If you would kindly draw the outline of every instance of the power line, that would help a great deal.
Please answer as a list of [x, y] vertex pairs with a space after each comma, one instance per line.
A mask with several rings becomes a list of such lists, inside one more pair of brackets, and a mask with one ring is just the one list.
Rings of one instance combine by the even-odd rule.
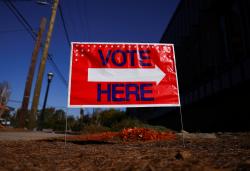
[[71, 45], [68, 32], [66, 26], [64, 18], [62, 9], [60, 3], [59, 5], [58, 8], [59, 6], [59, 11], [63, 26], [66, 37], [69, 47], [71, 46]]
[[60, 78], [63, 83], [67, 86], [68, 86], [68, 84], [66, 80], [60, 71], [58, 67], [54, 61], [51, 54], [48, 54], [48, 58], [51, 63], [54, 67], [54, 68], [59, 75]]
[[[32, 27], [29, 23], [21, 13], [10, 0], [6, 0], [8, 1], [4, 1], [6, 5], [15, 16], [18, 20], [23, 26], [28, 33], [30, 34], [33, 39], [33, 40], [37, 40], [36, 39], [37, 34], [35, 33], [33, 28]], [[51, 62], [52, 66], [58, 74], [61, 80], [65, 85], [66, 87], [68, 86], [67, 82], [59, 68], [53, 59], [51, 54], [48, 54], [49, 60]], [[41, 44], [41, 47], [43, 47], [43, 44]]]
[[[81, 5], [79, 1], [75, 1], [75, 6], [77, 10], [76, 9], [76, 13], [80, 14], [78, 15], [79, 17], [79, 25], [82, 27], [83, 31], [85, 26], [84, 19], [82, 13], [82, 11], [80, 7], [82, 6], [82, 3]], [[85, 38], [85, 35], [83, 35], [83, 38]]]
[[[12, 103], [15, 103], [20, 104], [23, 102], [21, 100], [9, 99], [8, 101]], [[67, 106], [55, 106], [53, 105], [54, 108], [67, 108]], [[39, 106], [42, 106], [41, 102], [40, 104], [39, 102]], [[49, 104], [48, 104], [48, 106], [53, 106]], [[29, 102], [30, 104], [32, 103], [30, 102]]]
[[[71, 24], [70, 23], [71, 29], [72, 27], [76, 35], [77, 33], [77, 35], [81, 32], [78, 32], [76, 25], [75, 19], [76, 17], [71, 15], [74, 13], [72, 12], [71, 8], [68, 7], [70, 6], [66, 6], [68, 17], [70, 18], [69, 21]], [[70, 3], [73, 4], [75, 3]]]
[[[26, 31], [26, 29], [5, 29], [7, 30], [3, 29], [5, 30], [0, 30], [0, 34], [5, 33], [19, 32]], [[36, 28], [36, 30], [37, 30], [37, 29]]]
[[21, 105], [22, 101], [20, 100], [16, 100], [10, 99], [7, 101], [15, 103], [20, 103]]
[[8, 0], [8, 1], [11, 6], [16, 12], [18, 15], [23, 21], [31, 32], [35, 37], [36, 39], [37, 34], [32, 27], [21, 13], [10, 0]]
[[15, 11], [12, 6], [13, 5], [8, 4], [10, 3], [10, 1], [6, 2], [8, 1], [4, 1], [5, 4], [8, 8], [14, 15], [17, 19], [23, 26], [28, 33], [29, 35], [30, 33], [30, 36], [34, 39], [37, 37], [32, 33], [30, 32], [29, 27], [28, 29], [25, 23], [23, 23], [23, 21], [20, 17]]
[[83, 0], [84, 5], [83, 6], [84, 9], [83, 10], [85, 16], [85, 20], [86, 24], [85, 22], [86, 26], [86, 30], [87, 34], [86, 35], [87, 39], [89, 39], [89, 25], [87, 11], [87, 1], [85, 0]]
[[[87, 9], [87, 5], [85, 0], [81, 1], [83, 2], [83, 6], [80, 2], [79, 4], [79, 1], [75, 1], [75, 3], [76, 7], [77, 11], [75, 11], [79, 13], [80, 22], [79, 22], [82, 27], [83, 30], [85, 26], [86, 29], [85, 32], [87, 33], [83, 35], [83, 37], [85, 40], [89, 40], [89, 28], [88, 24]], [[82, 5], [83, 9], [82, 11], [80, 7], [81, 7]]]
[[[20, 104], [22, 104], [22, 101], [21, 100], [9, 99], [8, 102]], [[42, 106], [41, 102], [40, 104], [39, 102], [39, 106]], [[30, 105], [32, 102], [29, 102]]]

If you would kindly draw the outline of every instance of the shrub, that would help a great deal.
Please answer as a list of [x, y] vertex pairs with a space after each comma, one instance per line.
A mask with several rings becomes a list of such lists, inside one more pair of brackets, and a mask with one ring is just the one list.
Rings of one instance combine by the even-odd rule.
[[113, 125], [112, 123], [111, 130], [114, 131], [119, 131], [125, 128], [141, 127], [143, 127], [143, 123], [140, 121], [136, 119], [132, 118], [125, 118], [127, 119], [123, 119], [122, 121], [114, 123]]
[[112, 109], [104, 111], [100, 112], [102, 113], [97, 114], [97, 120], [99, 123], [100, 124], [106, 127], [107, 127], [111, 128], [112, 124], [121, 122], [123, 120], [127, 118], [127, 114], [126, 116], [125, 112], [119, 111]]
[[110, 131], [110, 128], [100, 125], [96, 124], [91, 124], [89, 125], [85, 125], [82, 130], [83, 133], [98, 133], [103, 132]]

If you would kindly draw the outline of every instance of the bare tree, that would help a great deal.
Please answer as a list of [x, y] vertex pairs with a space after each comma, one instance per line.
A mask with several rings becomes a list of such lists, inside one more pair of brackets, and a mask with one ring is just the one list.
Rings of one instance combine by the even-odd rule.
[[11, 90], [10, 86], [8, 82], [4, 81], [5, 82], [0, 82], [0, 118], [1, 116], [4, 112], [4, 111], [8, 109], [6, 106], [8, 102], [9, 98], [11, 94]]

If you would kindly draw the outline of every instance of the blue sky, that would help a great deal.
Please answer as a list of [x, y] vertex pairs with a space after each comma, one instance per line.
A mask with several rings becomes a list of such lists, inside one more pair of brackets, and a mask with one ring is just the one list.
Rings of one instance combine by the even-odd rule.
[[[158, 43], [175, 9], [180, 0], [87, 0], [60, 0], [65, 20], [69, 35], [70, 41], [85, 42], [141, 42]], [[22, 100], [27, 74], [32, 52], [34, 47], [34, 41], [6, 6], [4, 2], [0, 0], [0, 63], [0, 82], [4, 81], [8, 81], [12, 89], [11, 100], [21, 101]], [[57, 15], [49, 51], [53, 56], [53, 58], [66, 80], [68, 81], [69, 71], [70, 49], [65, 36], [59, 12], [57, 10]], [[51, 6], [40, 6], [33, 0], [17, 0], [12, 1], [18, 9], [37, 32], [41, 18], [45, 15], [48, 24], [51, 11]], [[47, 61], [45, 75], [50, 71], [56, 73], [51, 84], [50, 91], [47, 103], [48, 107], [62, 108], [67, 106], [67, 88], [53, 68], [49, 61]], [[44, 76], [40, 100], [40, 104], [42, 104], [44, 97], [47, 81], [47, 76]], [[10, 101], [8, 105], [18, 108], [22, 105], [16, 102]], [[70, 114], [78, 115], [79, 109], [70, 110]], [[41, 49], [38, 58], [40, 62], [41, 53]], [[33, 83], [32, 92], [34, 88], [34, 81]], [[91, 108], [86, 111], [90, 112]], [[33, 97], [33, 92], [30, 96]], [[43, 39], [45, 39], [45, 33]]]

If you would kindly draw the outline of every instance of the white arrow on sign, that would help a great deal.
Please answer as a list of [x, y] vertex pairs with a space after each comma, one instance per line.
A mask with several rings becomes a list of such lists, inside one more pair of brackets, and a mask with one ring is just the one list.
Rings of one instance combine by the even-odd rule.
[[156, 82], [158, 85], [163, 78], [164, 78], [166, 74], [156, 65], [156, 67], [154, 68], [88, 68], [88, 81], [91, 82]]

